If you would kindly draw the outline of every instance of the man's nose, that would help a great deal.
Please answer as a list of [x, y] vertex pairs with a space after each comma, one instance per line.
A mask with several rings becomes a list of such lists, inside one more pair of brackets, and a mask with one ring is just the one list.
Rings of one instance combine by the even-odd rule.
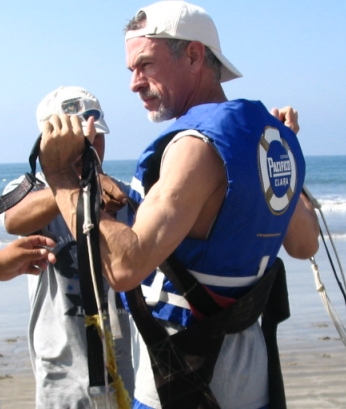
[[147, 88], [148, 84], [146, 77], [141, 73], [135, 70], [136, 71], [133, 71], [131, 79], [130, 87], [133, 92], [138, 92], [143, 88]]

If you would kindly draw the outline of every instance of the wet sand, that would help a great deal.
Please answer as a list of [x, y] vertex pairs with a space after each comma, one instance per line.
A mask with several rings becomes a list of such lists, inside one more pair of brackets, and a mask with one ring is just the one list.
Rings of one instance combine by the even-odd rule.
[[0, 409], [20, 409], [24, 408], [31, 409], [35, 408], [35, 382], [31, 366], [27, 345], [27, 338], [23, 335], [22, 337], [6, 338], [0, 341]]
[[281, 348], [281, 361], [284, 378], [288, 409], [294, 409], [310, 408], [321, 409], [332, 408], [344, 409], [346, 405], [345, 383], [346, 379], [346, 349], [339, 339], [319, 339], [314, 342], [307, 342], [302, 340], [290, 345]]

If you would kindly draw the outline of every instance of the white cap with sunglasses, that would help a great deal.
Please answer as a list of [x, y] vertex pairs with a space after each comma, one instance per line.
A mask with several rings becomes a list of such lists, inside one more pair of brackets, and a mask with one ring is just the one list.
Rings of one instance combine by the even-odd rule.
[[95, 126], [97, 133], [109, 134], [109, 129], [104, 119], [104, 115], [99, 102], [97, 98], [85, 89], [75, 86], [62, 86], [57, 89], [49, 93], [39, 104], [36, 111], [37, 124], [41, 132], [45, 121], [49, 120], [52, 115], [59, 115], [64, 114], [73, 115], [77, 115], [81, 118], [83, 129], [86, 125], [87, 119], [91, 116], [93, 116], [95, 121]]

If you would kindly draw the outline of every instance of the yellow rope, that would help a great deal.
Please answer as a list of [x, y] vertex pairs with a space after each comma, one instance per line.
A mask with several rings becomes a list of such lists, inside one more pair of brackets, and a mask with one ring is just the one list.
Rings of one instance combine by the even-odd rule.
[[[123, 381], [121, 377], [118, 373], [114, 350], [114, 342], [110, 331], [105, 324], [105, 331], [107, 351], [107, 368], [109, 373], [113, 380], [111, 384], [115, 391], [116, 400], [118, 405], [118, 409], [130, 409], [131, 404], [131, 400], [127, 391], [124, 386]], [[86, 316], [85, 318], [86, 326], [94, 325], [97, 329], [99, 336], [101, 337], [100, 317], [97, 314], [92, 316]]]

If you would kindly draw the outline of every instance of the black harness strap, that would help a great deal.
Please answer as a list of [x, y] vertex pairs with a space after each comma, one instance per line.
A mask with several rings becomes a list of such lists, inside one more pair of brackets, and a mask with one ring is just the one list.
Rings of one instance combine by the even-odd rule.
[[[85, 138], [85, 148], [82, 159], [83, 165], [82, 175], [80, 184], [81, 190], [78, 200], [77, 215], [77, 241], [78, 267], [82, 302], [86, 317], [98, 314], [98, 311], [91, 273], [91, 267], [89, 262], [87, 240], [83, 230], [84, 218], [84, 206], [82, 189], [86, 186], [90, 185], [91, 222], [95, 227], [90, 230], [91, 242], [94, 266], [96, 273], [97, 288], [101, 300], [104, 301], [104, 296], [102, 276], [102, 269], [99, 242], [99, 228], [98, 230], [100, 202], [98, 188], [98, 183], [95, 165], [95, 153], [89, 141]], [[104, 371], [104, 361], [102, 344], [96, 325], [90, 325], [86, 327], [87, 347], [89, 375], [89, 386], [105, 386]], [[103, 305], [103, 310], [107, 310], [107, 305]]]
[[31, 177], [31, 175], [27, 173], [21, 184], [14, 189], [10, 192], [0, 197], [0, 214], [6, 211], [18, 203], [34, 188], [35, 184]]
[[35, 143], [30, 154], [29, 159], [29, 163], [31, 167], [31, 173], [26, 173], [24, 178], [20, 185], [19, 185], [14, 189], [10, 192], [0, 197], [0, 214], [6, 211], [21, 201], [35, 186], [43, 188], [45, 186], [44, 183], [37, 179], [35, 175], [36, 173], [36, 161], [38, 157], [40, 148], [41, 134], [40, 134]]
[[128, 303], [136, 325], [147, 346], [150, 358], [156, 386], [163, 409], [221, 409], [208, 385], [211, 379], [212, 370], [217, 358], [218, 352], [221, 347], [223, 337], [210, 338], [203, 334], [201, 341], [196, 343], [196, 339], [190, 328], [169, 337], [165, 330], [152, 316], [144, 300], [140, 286], [126, 294]]
[[[178, 291], [185, 297], [189, 304], [195, 307], [202, 315], [206, 316], [218, 312], [222, 309], [218, 303], [212, 298], [204, 286], [199, 283], [188, 271], [182, 263], [172, 254], [160, 265], [160, 269], [173, 284]], [[129, 197], [128, 198], [128, 202], [135, 214], [139, 206], [138, 203]]]
[[[209, 387], [214, 368], [225, 334], [230, 333], [236, 333], [244, 330], [255, 323], [262, 313], [265, 317], [266, 327], [264, 334], [276, 345], [276, 331], [277, 323], [289, 316], [289, 311], [284, 309], [289, 305], [283, 305], [280, 314], [272, 313], [276, 308], [275, 302], [280, 301], [282, 296], [282, 286], [286, 280], [278, 277], [285, 276], [284, 266], [281, 260], [277, 259], [272, 267], [249, 292], [227, 308], [208, 316], [202, 321], [192, 325], [170, 337], [165, 330], [151, 314], [144, 300], [140, 287], [127, 293], [127, 299], [135, 322], [148, 348], [157, 389], [163, 409], [218, 409], [219, 406]], [[269, 373], [275, 377], [282, 372], [275, 360], [269, 359]], [[285, 402], [271, 402], [271, 409], [282, 409], [286, 408]], [[281, 291], [270, 298], [270, 294], [275, 281], [275, 291]], [[275, 370], [271, 370], [273, 361], [275, 365]]]
[[165, 262], [160, 265], [160, 269], [173, 284], [178, 291], [184, 296], [186, 300], [204, 316], [208, 316], [216, 313], [222, 310], [220, 306], [208, 292], [205, 287], [199, 283], [196, 279], [174, 255], [170, 255]]
[[287, 409], [284, 386], [279, 355], [279, 351], [277, 343], [277, 325], [290, 317], [290, 311], [288, 293], [285, 270], [282, 263], [282, 267], [278, 272], [277, 276], [270, 293], [269, 298], [262, 315], [262, 329], [267, 347], [268, 361], [269, 396], [269, 409]]

